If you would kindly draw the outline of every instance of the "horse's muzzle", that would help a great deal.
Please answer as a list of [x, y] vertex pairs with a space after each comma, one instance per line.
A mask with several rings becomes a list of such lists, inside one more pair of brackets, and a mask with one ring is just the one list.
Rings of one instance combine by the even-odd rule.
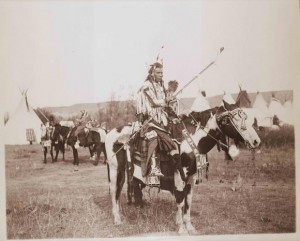
[[249, 149], [253, 149], [258, 148], [261, 142], [260, 138], [257, 138], [255, 139], [251, 142], [247, 142], [245, 143], [246, 145]]

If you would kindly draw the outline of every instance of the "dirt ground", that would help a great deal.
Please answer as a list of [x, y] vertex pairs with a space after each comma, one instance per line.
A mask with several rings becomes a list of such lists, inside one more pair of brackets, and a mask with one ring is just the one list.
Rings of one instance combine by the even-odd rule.
[[[145, 236], [152, 234], [157, 234], [170, 236], [177, 235], [177, 227], [175, 223], [176, 206], [174, 197], [169, 193], [153, 188], [145, 188], [144, 193], [146, 207], [139, 209], [126, 203], [126, 182], [121, 197], [121, 211], [123, 224], [119, 226], [114, 225], [112, 216], [106, 165], [101, 162], [96, 166], [89, 160], [88, 149], [79, 149], [79, 154], [81, 161], [78, 172], [73, 170], [71, 149], [66, 151], [66, 161], [61, 161], [61, 154], [57, 163], [52, 163], [48, 154], [48, 164], [42, 164], [42, 149], [40, 145], [30, 145], [26, 146], [5, 146], [6, 166], [6, 207], [8, 239], [77, 238], [101, 238], [112, 237]], [[241, 154], [238, 160], [233, 162], [224, 161], [224, 153], [214, 150], [209, 154], [210, 168], [208, 180], [195, 186], [191, 216], [192, 222], [200, 235], [239, 234], [292, 233], [296, 232], [295, 156], [293, 148], [283, 148], [275, 150], [265, 149], [260, 154], [256, 153], [254, 159], [249, 150], [241, 150]]]

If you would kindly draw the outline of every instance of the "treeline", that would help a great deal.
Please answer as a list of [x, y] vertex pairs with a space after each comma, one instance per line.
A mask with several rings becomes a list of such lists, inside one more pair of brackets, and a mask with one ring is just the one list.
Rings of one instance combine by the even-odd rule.
[[[88, 113], [92, 119], [97, 121], [99, 124], [103, 122], [107, 122], [107, 127], [110, 129], [136, 120], [136, 114], [135, 103], [132, 99], [127, 101], [110, 101], [103, 105], [99, 106], [97, 110], [93, 112], [88, 112]], [[53, 113], [46, 108], [38, 109], [40, 113], [36, 112], [43, 121], [46, 116], [48, 120], [51, 115], [54, 116], [56, 122], [63, 120], [76, 122], [75, 121], [79, 118], [81, 113], [63, 114], [62, 115]]]
[[294, 126], [290, 125], [283, 125], [280, 129], [276, 130], [269, 129], [267, 128], [262, 130], [258, 132], [258, 134], [261, 139], [262, 146], [268, 148], [292, 147], [295, 147], [295, 133]]

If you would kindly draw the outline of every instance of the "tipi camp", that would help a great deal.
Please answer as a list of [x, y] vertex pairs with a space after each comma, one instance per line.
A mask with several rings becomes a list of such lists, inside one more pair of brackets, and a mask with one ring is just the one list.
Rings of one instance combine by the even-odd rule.
[[222, 101], [224, 101], [229, 104], [235, 104], [235, 100], [233, 98], [231, 94], [227, 93], [224, 91], [224, 96], [223, 94], [222, 100], [220, 104], [220, 106], [224, 105], [224, 102]]
[[37, 115], [31, 106], [29, 105], [27, 97], [27, 90], [22, 92], [22, 98], [20, 102], [15, 111], [8, 121], [4, 127], [4, 144], [17, 145], [37, 143], [40, 143], [41, 135], [41, 128], [42, 122]]
[[258, 126], [269, 127], [272, 125], [272, 121], [273, 117], [271, 113], [268, 108], [267, 103], [263, 96], [260, 92], [257, 92], [252, 108], [253, 108], [258, 124]]
[[236, 102], [237, 105], [242, 108], [251, 108], [251, 103], [250, 99], [246, 90], [241, 90], [243, 89], [239, 86], [240, 87], [240, 91], [237, 97]]
[[270, 103], [269, 108], [268, 107], [270, 113], [274, 116], [276, 115], [281, 121], [285, 121], [286, 116], [286, 112], [283, 106], [280, 101], [276, 98], [274, 94], [273, 93], [271, 99]]
[[286, 117], [285, 119], [286, 123], [291, 124], [295, 123], [294, 122], [293, 115], [293, 105], [291, 100], [286, 100], [284, 103], [283, 107], [284, 107], [286, 113]]

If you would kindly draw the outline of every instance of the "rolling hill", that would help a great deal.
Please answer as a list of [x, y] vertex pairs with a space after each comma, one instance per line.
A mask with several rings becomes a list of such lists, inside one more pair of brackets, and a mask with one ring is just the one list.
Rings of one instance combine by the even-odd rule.
[[[53, 114], [58, 116], [65, 117], [75, 116], [79, 114], [81, 110], [85, 110], [92, 115], [99, 112], [107, 112], [112, 105], [117, 106], [121, 109], [125, 108], [129, 104], [133, 104], [131, 99], [127, 101], [115, 101], [111, 102], [111, 101], [95, 103], [80, 103], [69, 106], [57, 107], [47, 107], [41, 108], [48, 111]], [[293, 101], [293, 90], [280, 90], [277, 91], [260, 92], [263, 96], [268, 104], [273, 94], [282, 104], [287, 100]], [[211, 97], [207, 97], [209, 103], [211, 107], [218, 106], [221, 102], [223, 95], [218, 95]], [[191, 106], [195, 97], [189, 97], [191, 98], [186, 98], [180, 99], [183, 104], [187, 106]], [[256, 92], [249, 92], [248, 95], [252, 104], [257, 94]], [[236, 94], [232, 94], [233, 98], [236, 100], [238, 93], [234, 93]]]

